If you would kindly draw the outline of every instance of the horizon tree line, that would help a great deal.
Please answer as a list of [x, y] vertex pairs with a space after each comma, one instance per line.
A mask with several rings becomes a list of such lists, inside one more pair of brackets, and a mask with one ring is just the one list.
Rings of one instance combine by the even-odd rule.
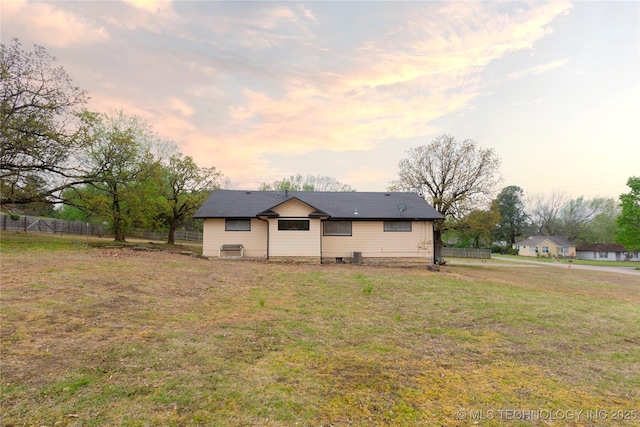
[[[85, 107], [89, 98], [87, 92], [73, 85], [70, 77], [41, 46], [35, 45], [32, 52], [23, 51], [20, 41], [14, 38], [11, 44], [1, 44], [0, 93], [0, 202], [1, 206], [23, 206], [29, 211], [71, 219], [107, 221], [117, 241], [123, 241], [131, 227], [169, 230], [168, 243], [175, 243], [174, 233], [179, 226], [194, 225], [192, 216], [211, 191], [231, 184], [215, 167], [199, 167], [192, 157], [183, 155], [174, 142], [161, 139], [143, 119], [120, 111], [108, 114], [88, 111]], [[633, 247], [640, 246], [638, 194], [640, 190], [640, 178], [631, 177], [628, 182], [631, 192], [620, 196], [620, 205], [613, 198], [571, 199], [561, 193], [524, 199], [524, 190], [516, 186], [506, 186], [494, 197], [500, 178], [500, 158], [493, 149], [484, 149], [471, 139], [459, 140], [450, 135], [445, 134], [435, 137], [430, 144], [410, 149], [398, 165], [398, 178], [390, 183], [388, 191], [416, 191], [447, 219], [435, 225], [434, 235], [437, 255], [442, 245], [442, 235], [455, 232], [464, 243], [476, 247], [497, 241], [515, 243], [515, 238], [529, 234], [563, 235], [568, 239], [580, 242], [617, 240]], [[352, 187], [331, 177], [296, 174], [271, 183], [262, 183], [258, 190], [339, 191], [357, 191]], [[53, 205], [62, 205], [62, 209], [54, 210]]]

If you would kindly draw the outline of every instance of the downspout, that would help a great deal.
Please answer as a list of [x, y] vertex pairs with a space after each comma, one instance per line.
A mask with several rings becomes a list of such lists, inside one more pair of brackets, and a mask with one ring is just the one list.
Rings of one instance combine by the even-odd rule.
[[322, 266], [323, 262], [323, 225], [325, 220], [321, 219], [320, 234], [320, 263]]
[[268, 220], [267, 219], [263, 219], [258, 216], [257, 215], [257, 219], [266, 222], [267, 230], [267, 236], [266, 246], [267, 244], [266, 251], [266, 259], [269, 260], [270, 237], [269, 228], [270, 230], [270, 224]]
[[436, 262], [435, 252], [436, 248], [435, 231], [435, 226], [436, 220], [432, 220], [434, 221], [431, 221], [432, 247], [432, 263], [435, 264]]

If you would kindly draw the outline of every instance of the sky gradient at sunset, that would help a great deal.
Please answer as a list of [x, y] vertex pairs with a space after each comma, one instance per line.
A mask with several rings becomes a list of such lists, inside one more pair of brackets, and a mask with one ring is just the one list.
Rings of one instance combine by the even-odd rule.
[[573, 197], [615, 196], [627, 191], [626, 179], [640, 173], [640, 2], [226, 2], [183, 1], [33, 2], [3, 0], [1, 4], [1, 37], [4, 44], [16, 36], [29, 51], [33, 43], [42, 45], [70, 75], [76, 85], [90, 92], [89, 108], [103, 113], [119, 110], [145, 118], [162, 138], [174, 141], [184, 154], [193, 156], [199, 166], [215, 166], [239, 189], [257, 189], [260, 184], [294, 174], [331, 176], [361, 191], [384, 191], [397, 174], [397, 164], [411, 147], [428, 144], [436, 135], [447, 133], [461, 139], [473, 139], [484, 148], [494, 148], [502, 160], [502, 185], [520, 185], [529, 195], [562, 191]]

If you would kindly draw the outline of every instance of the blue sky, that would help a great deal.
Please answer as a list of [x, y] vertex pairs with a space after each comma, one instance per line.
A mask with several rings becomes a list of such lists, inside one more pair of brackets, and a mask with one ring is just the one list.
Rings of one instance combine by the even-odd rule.
[[145, 118], [161, 138], [172, 140], [201, 166], [216, 166], [230, 181], [232, 188], [247, 189], [294, 174], [331, 176], [361, 191], [384, 191], [397, 174], [397, 165], [411, 147], [427, 144], [443, 132], [495, 150], [502, 160], [502, 185], [520, 185], [529, 196], [563, 192], [572, 197], [616, 197], [627, 190], [626, 179], [640, 173], [640, 2], [247, 2], [171, 1], [37, 2], [3, 0], [1, 4], [1, 36], [3, 44], [17, 36], [27, 49], [34, 43], [44, 46], [70, 74], [75, 84], [90, 92], [90, 109], [103, 112], [119, 110]]

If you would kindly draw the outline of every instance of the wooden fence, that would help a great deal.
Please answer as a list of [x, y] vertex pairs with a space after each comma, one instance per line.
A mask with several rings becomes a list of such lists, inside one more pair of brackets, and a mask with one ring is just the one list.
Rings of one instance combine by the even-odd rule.
[[[142, 230], [133, 230], [128, 233], [128, 237], [143, 239], [165, 241], [168, 239], [168, 231], [159, 231], [161, 232]], [[178, 241], [189, 242], [203, 242], [202, 232], [179, 230], [175, 230], [175, 238], [176, 242]]]
[[[94, 224], [85, 222], [61, 220], [48, 218], [40, 218], [21, 215], [17, 217], [5, 214], [0, 214], [0, 230], [5, 231], [36, 232], [48, 233], [71, 234], [101, 236], [110, 234], [101, 224]], [[162, 241], [168, 240], [168, 231], [160, 232], [142, 230], [132, 230], [127, 237]], [[203, 242], [202, 233], [193, 231], [176, 230], [175, 235], [175, 241], [198, 242]]]
[[466, 258], [487, 259], [491, 259], [491, 249], [464, 248], [460, 248], [442, 247], [442, 257]]

